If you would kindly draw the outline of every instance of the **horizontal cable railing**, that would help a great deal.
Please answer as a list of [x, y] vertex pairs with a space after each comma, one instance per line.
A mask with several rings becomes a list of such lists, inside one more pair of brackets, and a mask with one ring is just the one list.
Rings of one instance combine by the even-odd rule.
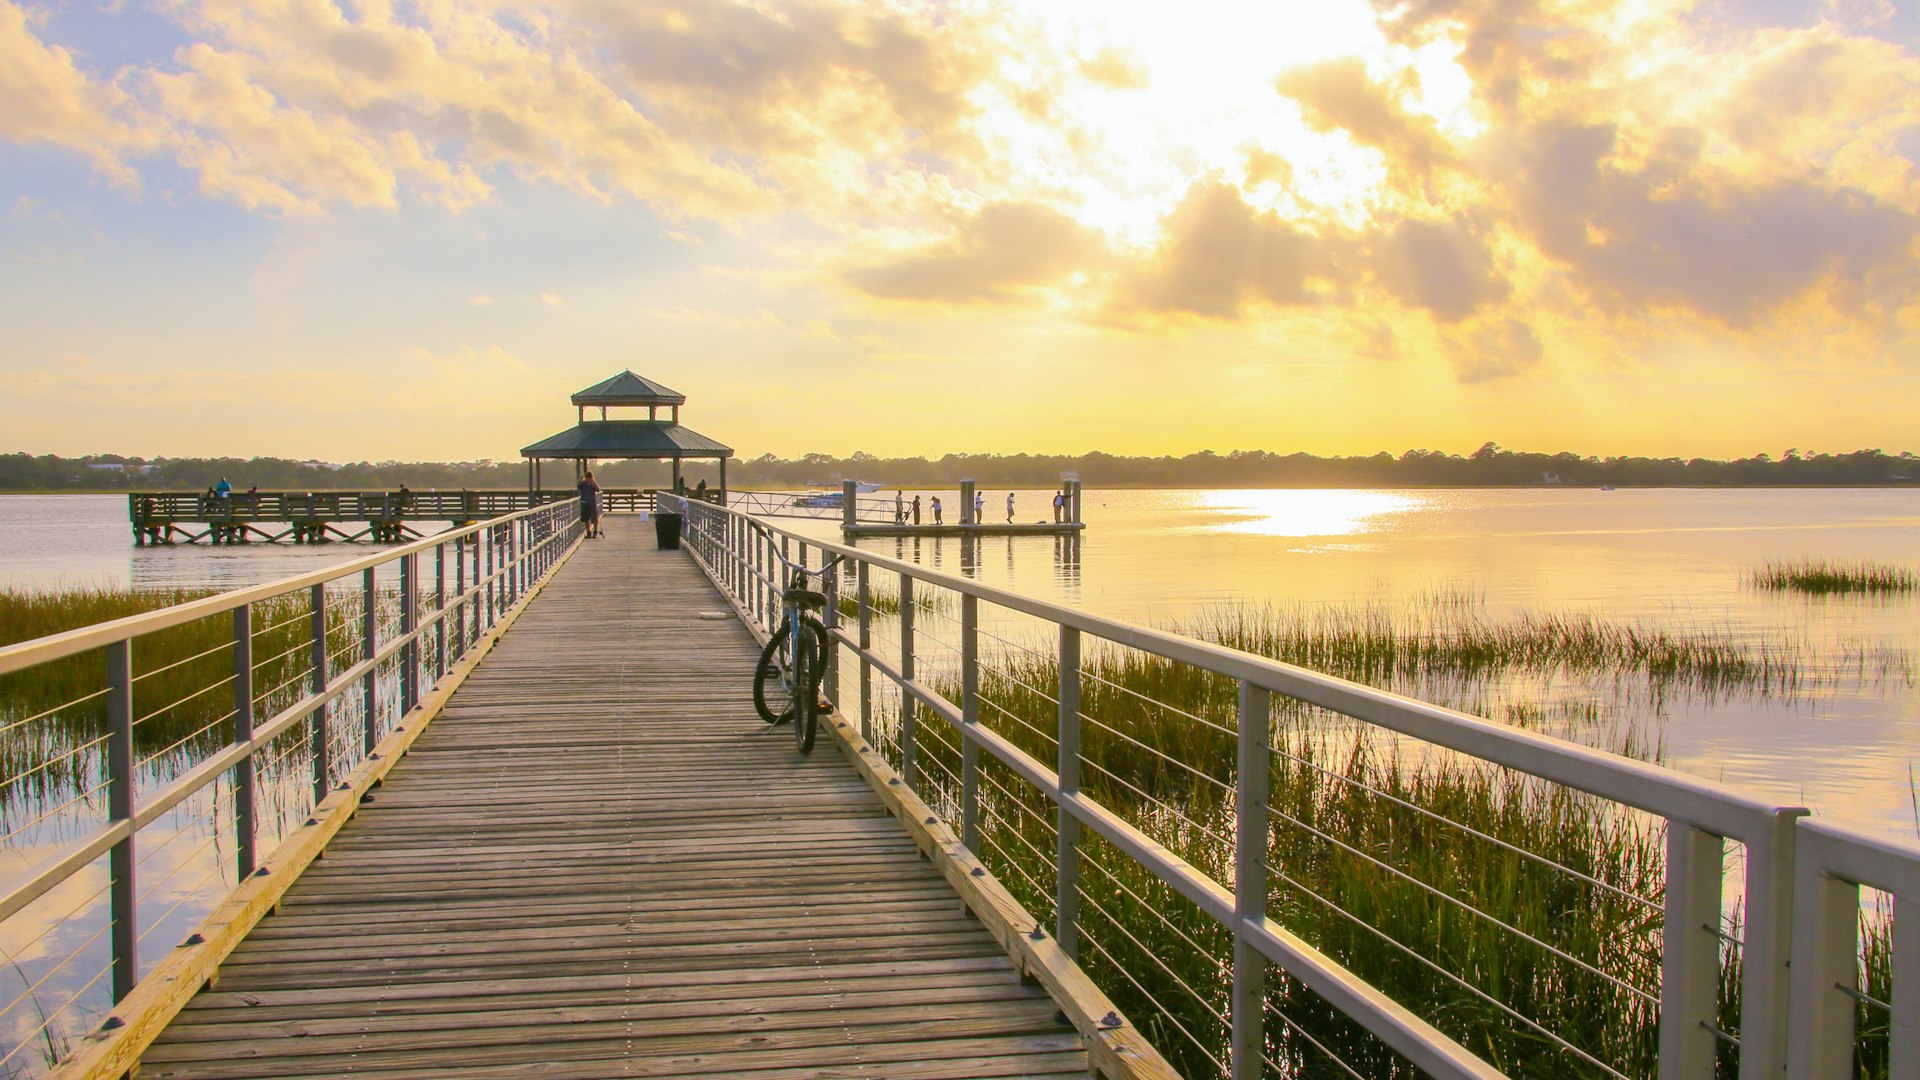
[[[22, 717], [0, 716], [8, 776], [0, 785], [0, 838], [39, 857], [0, 888], [0, 941], [22, 991], [0, 1004], [0, 1075], [31, 1075], [58, 1061], [153, 969], [175, 927], [193, 925], [239, 883], [267, 870], [259, 853], [293, 833], [374, 754], [374, 750], [576, 544], [583, 533], [576, 504], [568, 500], [516, 511], [313, 572], [1, 648], [0, 677]], [[53, 704], [18, 704], [35, 686], [68, 687], [77, 678], [85, 691]]]
[[[1789, 959], [1825, 950], [1820, 986], [1793, 992], [1821, 997], [1837, 1049], [1806, 1078], [1840, 1077], [1839, 1056], [1894, 1031], [1894, 1076], [1917, 1075], [1898, 1039], [1915, 1005], [1873, 982], [1857, 990], [1859, 885], [1905, 897], [1920, 869], [1920, 848], [1879, 843], [1720, 784], [1193, 638], [1124, 623], [747, 519], [740, 509], [672, 501], [687, 516], [688, 547], [751, 625], [771, 631], [788, 574], [778, 561], [843, 560], [825, 579], [829, 693], [928, 806], [957, 818], [961, 841], [1027, 906], [1168, 1055], [1197, 1075], [1337, 1075], [1775, 1077], [1789, 1062]], [[1812, 871], [1801, 854], [1801, 894], [1824, 891], [1831, 912], [1814, 938], [1794, 902], [1796, 848], [1811, 834], [1833, 854]], [[1892, 923], [1892, 968], [1920, 979], [1920, 955], [1904, 966], [1898, 921]]]

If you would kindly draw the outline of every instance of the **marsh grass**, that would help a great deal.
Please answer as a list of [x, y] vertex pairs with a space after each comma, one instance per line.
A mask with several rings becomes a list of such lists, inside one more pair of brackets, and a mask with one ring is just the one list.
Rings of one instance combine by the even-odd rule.
[[1678, 631], [1569, 612], [1525, 612], [1504, 621], [1487, 617], [1479, 608], [1464, 604], [1416, 604], [1401, 612], [1380, 605], [1279, 608], [1246, 605], [1219, 609], [1173, 627], [1173, 631], [1370, 685], [1385, 686], [1409, 680], [1510, 678], [1514, 673], [1637, 678], [1660, 691], [1685, 690], [1711, 695], [1739, 689], [1761, 695], [1790, 694], [1799, 689], [1810, 672], [1807, 658], [1789, 641], [1749, 643], [1728, 631], [1705, 628]]
[[[104, 650], [96, 650], [0, 677], [0, 777], [0, 822], [15, 821], [43, 806], [63, 804], [99, 786], [106, 723]], [[223, 613], [136, 638], [131, 652], [134, 681], [134, 756], [150, 779], [164, 782], [231, 738], [233, 657], [231, 614]], [[10, 644], [200, 599], [214, 591], [189, 589], [135, 590], [87, 587], [44, 593], [0, 589], [0, 644]], [[281, 596], [253, 605], [253, 680], [256, 717], [265, 717], [304, 694], [311, 668], [310, 644], [311, 606], [306, 594]], [[358, 662], [359, 590], [343, 589], [329, 598], [326, 620], [330, 672]], [[398, 595], [381, 595], [379, 616], [383, 626], [398, 620]]]
[[[914, 595], [914, 608], [921, 614], [946, 616], [951, 614], [955, 607], [954, 596], [944, 591], [920, 590]], [[875, 616], [897, 617], [902, 609], [898, 591], [875, 588], [869, 585], [869, 606]], [[843, 619], [857, 619], [859, 612], [858, 598], [853, 586], [843, 584], [838, 601], [838, 610]]]
[[[1632, 1077], [1657, 1072], [1659, 976], [1664, 892], [1664, 825], [1616, 804], [1277, 697], [1273, 706], [1269, 916], [1513, 1076], [1608, 1076], [1595, 1060]], [[1565, 672], [1642, 679], [1687, 690], [1781, 692], [1800, 685], [1802, 658], [1788, 649], [1751, 649], [1725, 633], [1677, 633], [1574, 617], [1526, 616], [1495, 624], [1464, 601], [1425, 621], [1397, 621], [1365, 608], [1321, 614], [1236, 608], [1178, 628], [1213, 641], [1377, 685], [1445, 675]], [[1082, 658], [1082, 789], [1216, 881], [1231, 885], [1238, 686], [1233, 680], [1115, 645]], [[1231, 943], [1225, 931], [1158, 879], [1090, 835], [1081, 846], [1081, 963], [1184, 1073], [1200, 1077], [1221, 1070], [1229, 1026]], [[1413, 1068], [1297, 982], [1275, 973], [1268, 994], [1269, 1076], [1345, 1076], [1330, 1053], [1369, 1077], [1415, 1077]], [[982, 858], [1048, 929], [1055, 906], [1055, 810], [991, 758], [981, 762]], [[1002, 650], [982, 667], [980, 721], [1044, 763], [1056, 761], [1058, 664], [1046, 646]], [[1627, 756], [1658, 761], [1662, 744], [1635, 723], [1607, 725], [1595, 703], [1512, 700], [1496, 715], [1524, 728], [1570, 729]], [[958, 820], [960, 753], [956, 735], [928, 711], [919, 711], [919, 791], [940, 814]], [[1890, 968], [1883, 923], [1863, 932], [1864, 987], [1880, 986]], [[1719, 1026], [1738, 1034], [1739, 952], [1724, 955]], [[1862, 1076], [1884, 1075], [1884, 1015], [1877, 1030], [1862, 1006]], [[899, 759], [897, 705], [875, 742]], [[933, 680], [950, 701], [961, 700], [957, 677]], [[1738, 1051], [1723, 1048], [1720, 1075], [1735, 1075]], [[1558, 1047], [1540, 1028], [1578, 1049]]]
[[1810, 595], [1835, 595], [1858, 594], [1887, 596], [1909, 594], [1920, 590], [1920, 573], [1904, 566], [1866, 561], [1850, 562], [1828, 559], [1804, 559], [1770, 562], [1748, 573], [1747, 582], [1751, 587], [1776, 591], [1792, 591]]

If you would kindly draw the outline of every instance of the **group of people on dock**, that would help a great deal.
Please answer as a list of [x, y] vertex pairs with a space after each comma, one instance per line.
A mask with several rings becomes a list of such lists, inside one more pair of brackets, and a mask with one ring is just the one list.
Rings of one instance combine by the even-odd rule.
[[[896, 491], [894, 514], [894, 525], [922, 525], [922, 497], [917, 493], [908, 501], [904, 491]], [[1057, 524], [1070, 521], [1071, 501], [1065, 490], [1055, 491], [1052, 498], [1053, 522]], [[982, 524], [985, 520], [986, 495], [983, 491], [974, 494], [972, 524]], [[931, 495], [929, 501], [933, 525], [943, 525], [943, 505], [939, 495]], [[1014, 524], [1016, 511], [1016, 492], [1008, 491], [1005, 502], [1007, 524]]]

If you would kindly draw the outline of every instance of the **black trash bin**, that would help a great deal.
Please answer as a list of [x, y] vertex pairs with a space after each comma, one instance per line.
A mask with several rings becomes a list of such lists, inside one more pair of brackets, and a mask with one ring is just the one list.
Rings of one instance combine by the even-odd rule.
[[656, 511], [653, 515], [658, 550], [679, 549], [683, 516], [677, 513], [664, 513]]

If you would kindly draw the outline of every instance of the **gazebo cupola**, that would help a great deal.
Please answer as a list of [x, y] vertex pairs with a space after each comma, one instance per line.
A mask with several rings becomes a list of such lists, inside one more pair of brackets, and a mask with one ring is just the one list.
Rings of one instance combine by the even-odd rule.
[[[685, 395], [627, 370], [570, 396], [579, 413], [575, 428], [555, 434], [521, 450], [529, 465], [529, 487], [541, 487], [539, 462], [549, 459], [575, 460], [577, 473], [583, 473], [592, 461], [638, 459], [671, 460], [674, 486], [680, 487], [682, 459], [714, 459], [719, 461], [719, 488], [724, 500], [727, 461], [734, 449], [679, 424], [679, 408], [686, 403]], [[607, 415], [610, 408], [643, 408], [648, 409], [647, 419], [613, 419]], [[588, 408], [598, 408], [598, 419], [588, 419]]]
[[643, 406], [648, 408], [650, 421], [657, 420], [659, 410], [664, 407], [671, 407], [670, 422], [678, 424], [678, 408], [686, 402], [686, 396], [627, 370], [571, 396], [571, 402], [579, 408], [579, 421], [585, 422], [587, 407], [599, 407], [601, 420], [607, 420], [608, 407]]

